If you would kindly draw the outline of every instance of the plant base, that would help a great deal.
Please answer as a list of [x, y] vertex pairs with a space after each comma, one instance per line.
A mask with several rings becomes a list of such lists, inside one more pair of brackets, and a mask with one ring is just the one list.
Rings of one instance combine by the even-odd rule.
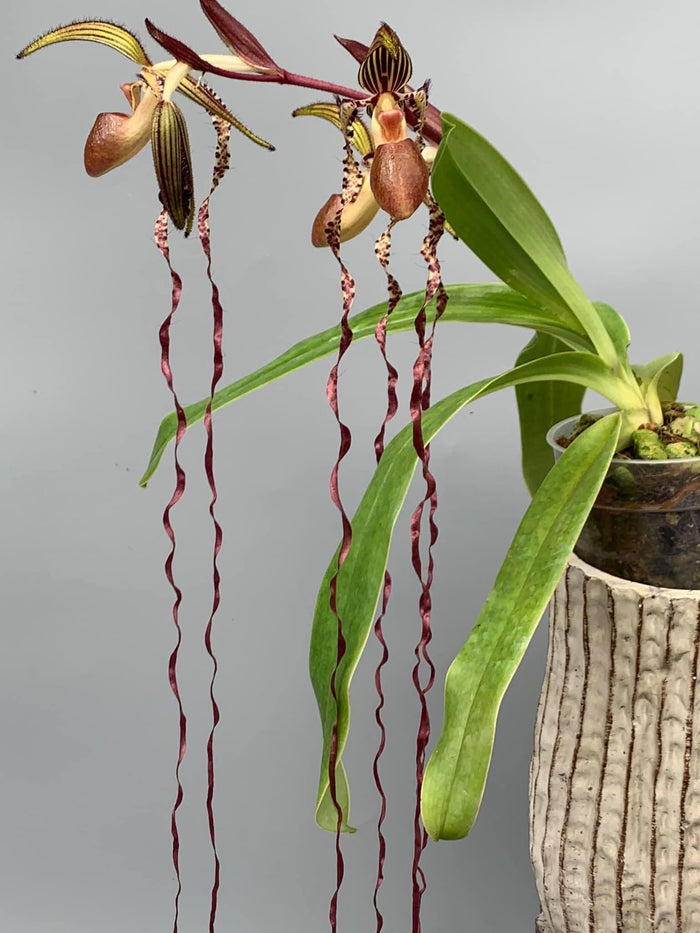
[[700, 590], [674, 590], [638, 584], [612, 576], [572, 557], [550, 605], [550, 640], [546, 676], [539, 707], [530, 780], [531, 856], [543, 914], [536, 922], [537, 933], [696, 933], [700, 930], [700, 689], [696, 689], [700, 652]]

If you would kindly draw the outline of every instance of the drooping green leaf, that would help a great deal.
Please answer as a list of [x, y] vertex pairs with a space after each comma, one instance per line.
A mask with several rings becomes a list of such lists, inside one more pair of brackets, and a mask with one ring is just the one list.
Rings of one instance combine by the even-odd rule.
[[576, 320], [582, 325], [602, 359], [613, 368], [617, 361], [616, 350], [594, 307], [569, 271], [559, 239], [549, 218], [526, 184], [507, 161], [480, 134], [451, 114], [443, 114], [443, 137], [432, 171], [433, 192], [448, 221], [457, 234], [496, 275], [520, 293], [558, 316], [562, 322], [572, 326]]
[[[317, 599], [310, 650], [310, 673], [320, 713], [324, 742], [319, 784], [316, 819], [320, 826], [331, 831], [336, 830], [337, 812], [329, 793], [329, 754], [334, 725], [337, 715], [337, 784], [346, 794], [347, 784], [342, 765], [342, 755], [347, 739], [350, 716], [349, 692], [351, 680], [367, 640], [382, 586], [394, 524], [404, 501], [417, 461], [413, 445], [412, 425], [408, 425], [388, 445], [352, 521], [353, 536], [351, 548], [339, 573], [337, 587], [338, 605], [346, 647], [335, 681], [337, 705], [329, 689], [337, 654], [337, 619], [330, 609], [330, 582], [337, 569], [337, 552], [331, 561], [322, 582]], [[535, 381], [581, 379], [590, 360], [594, 361], [593, 376], [603, 363], [591, 353], [558, 353], [549, 358], [538, 358], [490, 380], [483, 380], [453, 393], [431, 407], [423, 416], [423, 435], [426, 443], [465, 405], [479, 397], [510, 386]], [[349, 829], [349, 800], [343, 800], [343, 830]], [[569, 359], [567, 368], [565, 357], [581, 357], [576, 361]]]
[[448, 671], [445, 693], [445, 717], [442, 731], [425, 773], [422, 795], [422, 819], [429, 834], [436, 839], [458, 839], [469, 833], [480, 807], [492, 751], [496, 720], [502, 697], [520, 662], [594, 502], [616, 448], [621, 421], [619, 412], [599, 420], [570, 445], [543, 481], [521, 523], [493, 587], [467, 641]]
[[[550, 381], [516, 386], [515, 390], [519, 414], [523, 477], [532, 496], [554, 464], [554, 454], [545, 436], [551, 426], [564, 419], [580, 412], [585, 387], [579, 384]], [[557, 338], [548, 334], [536, 333], [518, 356], [516, 365], [566, 350], [566, 346]]]
[[[506, 286], [491, 284], [459, 284], [447, 287], [449, 301], [441, 323], [455, 322], [507, 323], [556, 335], [573, 348], [586, 350], [592, 347], [576, 322], [571, 330], [555, 316], [542, 310]], [[253, 391], [337, 351], [341, 328], [336, 326], [300, 341], [271, 362], [218, 391], [214, 397], [211, 408], [215, 411]], [[161, 421], [146, 471], [140, 481], [140, 486], [145, 486], [157, 468], [166, 447], [175, 438], [178, 417], [172, 412]], [[404, 296], [389, 319], [388, 331], [396, 332], [413, 328], [415, 317], [423, 303], [423, 291]], [[349, 319], [355, 340], [373, 336], [377, 322], [386, 312], [387, 305], [384, 301]], [[205, 398], [184, 408], [188, 427], [203, 419], [209, 399]], [[434, 302], [429, 310], [429, 320], [434, 314]]]

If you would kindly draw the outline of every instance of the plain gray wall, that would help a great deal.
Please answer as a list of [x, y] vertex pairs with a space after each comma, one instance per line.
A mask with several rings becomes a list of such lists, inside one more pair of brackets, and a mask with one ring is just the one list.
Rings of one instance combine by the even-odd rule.
[[[165, 671], [174, 636], [162, 565], [168, 545], [159, 520], [174, 483], [170, 456], [145, 492], [136, 485], [169, 399], [159, 371], [158, 327], [168, 309], [169, 277], [151, 241], [157, 193], [148, 152], [101, 180], [88, 179], [82, 168], [82, 144], [98, 111], [124, 109], [118, 84], [133, 79], [134, 65], [107, 48], [83, 44], [59, 45], [18, 63], [13, 54], [35, 35], [70, 19], [102, 14], [144, 31], [144, 15], [205, 52], [222, 48], [195, 2], [31, 0], [13, 7], [3, 32], [3, 333], [0, 370], [3, 388], [2, 555], [3, 650], [0, 663], [0, 928], [23, 933], [152, 933], [171, 929], [173, 886], [168, 820], [174, 794], [177, 718]], [[327, 4], [242, 0], [233, 10], [289, 69], [354, 84], [355, 67], [331, 33], [370, 40], [381, 18], [394, 25], [413, 57], [416, 78], [432, 77], [432, 100], [476, 126], [516, 165], [550, 213], [562, 237], [573, 270], [590, 296], [616, 305], [632, 326], [634, 359], [644, 361], [677, 348], [690, 351], [684, 397], [699, 399], [700, 380], [692, 365], [699, 338], [697, 295], [700, 138], [700, 7], [695, 0], [493, 0]], [[333, 876], [332, 839], [312, 822], [320, 732], [307, 675], [307, 646], [316, 587], [339, 536], [339, 519], [326, 494], [338, 437], [323, 391], [329, 364], [324, 361], [248, 398], [215, 419], [220, 518], [224, 526], [223, 597], [214, 639], [220, 661], [216, 807], [223, 872], [219, 927], [254, 932], [325, 930]], [[271, 155], [234, 136], [233, 167], [211, 208], [216, 274], [226, 308], [226, 382], [261, 364], [298, 339], [335, 323], [339, 314], [337, 266], [328, 252], [311, 250], [307, 236], [316, 209], [339, 184], [341, 139], [328, 124], [289, 118], [290, 110], [319, 96], [299, 89], [218, 81], [213, 82], [235, 113], [278, 147]], [[433, 646], [440, 679], [430, 701], [436, 732], [441, 718], [441, 679], [480, 608], [527, 500], [519, 472], [514, 400], [509, 393], [480, 402], [456, 420], [432, 447], [440, 494]], [[467, 841], [429, 846], [426, 856], [425, 931], [516, 933], [532, 929], [537, 907], [527, 852], [527, 771], [546, 640], [542, 626], [503, 703], [490, 779], [478, 824]], [[203, 810], [208, 666], [200, 638], [210, 605], [211, 532], [202, 466], [203, 431], [196, 429], [182, 447], [190, 488], [174, 516], [179, 543], [176, 572], [184, 591], [181, 683], [190, 723], [190, 748], [183, 768], [181, 933], [205, 931], [211, 867]], [[409, 930], [413, 747], [418, 707], [409, 676], [418, 624], [404, 517], [391, 562], [395, 588], [386, 630], [393, 656], [386, 678], [390, 742], [382, 769], [390, 800], [387, 876], [382, 899], [388, 933]], [[347, 879], [341, 897], [340, 930], [371, 930], [377, 806], [369, 771], [375, 744], [372, 647], [354, 682], [352, 735], [347, 755], [358, 835], [346, 841]], [[173, 236], [173, 257], [186, 285], [173, 333], [175, 378], [184, 401], [205, 395], [209, 377], [210, 308], [200, 245]], [[372, 464], [371, 439], [382, 415], [383, 368], [374, 345], [353, 346], [342, 368], [342, 406], [356, 441], [341, 473], [345, 501], [355, 505]], [[508, 367], [528, 334], [502, 328], [445, 326], [437, 335], [433, 397]], [[395, 233], [394, 268], [406, 291], [422, 287], [425, 272], [418, 251], [424, 219], [418, 216]], [[357, 311], [382, 298], [384, 282], [366, 235], [344, 251], [358, 282]], [[205, 191], [214, 142], [206, 116], [186, 103], [200, 195]], [[446, 281], [493, 279], [459, 244], [445, 243], [442, 253]], [[415, 338], [390, 339], [393, 358], [410, 366]]]

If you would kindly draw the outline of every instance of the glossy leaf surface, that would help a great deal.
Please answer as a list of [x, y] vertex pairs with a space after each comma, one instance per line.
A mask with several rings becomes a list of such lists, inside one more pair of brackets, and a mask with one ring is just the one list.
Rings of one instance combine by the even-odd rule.
[[581, 434], [565, 451], [540, 486], [519, 527], [493, 587], [467, 641], [448, 671], [445, 692], [445, 717], [442, 732], [426, 769], [422, 798], [422, 818], [428, 833], [435, 839], [456, 839], [465, 836], [473, 825], [480, 807], [492, 752], [496, 720], [502, 697], [520, 662], [569, 557], [604, 478], [617, 444], [622, 419], [619, 413], [605, 417]]
[[[450, 299], [441, 322], [507, 323], [556, 335], [573, 348], [586, 350], [592, 347], [578, 324], [568, 329], [555, 315], [545, 312], [504, 285], [460, 284], [446, 287]], [[300, 341], [272, 361], [217, 392], [213, 399], [212, 410], [216, 411], [255, 390], [337, 351], [340, 331], [336, 326]], [[175, 437], [178, 421], [173, 411], [161, 422], [147, 468], [139, 484], [145, 486], [157, 468], [167, 446]], [[392, 332], [413, 329], [415, 317], [423, 303], [425, 293], [421, 291], [404, 296], [388, 320], [388, 330]], [[373, 336], [377, 322], [386, 312], [387, 304], [383, 302], [351, 318], [350, 323], [355, 340]], [[203, 419], [208, 402], [206, 398], [184, 408], [188, 427]], [[434, 310], [433, 304], [428, 310], [430, 323]]]
[[[337, 569], [337, 551], [327, 568], [317, 599], [310, 650], [310, 672], [321, 720], [324, 742], [319, 784], [316, 820], [324, 828], [335, 832], [337, 812], [329, 793], [329, 753], [334, 724], [337, 716], [337, 785], [347, 795], [347, 782], [341, 761], [350, 723], [350, 683], [370, 632], [383, 581], [394, 525], [405, 498], [417, 462], [411, 425], [400, 432], [387, 447], [352, 521], [353, 539], [349, 553], [338, 575], [337, 591], [346, 649], [335, 679], [337, 706], [330, 692], [330, 682], [335, 666], [337, 647], [337, 620], [329, 606], [329, 584]], [[465, 405], [486, 394], [523, 382], [564, 378], [559, 356], [535, 360], [492, 379], [475, 383], [454, 393], [432, 406], [423, 416], [423, 435], [426, 443]], [[556, 566], [564, 545], [554, 538], [546, 538], [538, 552], [539, 559]], [[344, 830], [349, 829], [349, 796], [343, 800]], [[583, 512], [584, 504], [573, 512], [577, 519]], [[568, 524], [562, 519], [564, 535], [570, 530]], [[511, 669], [510, 677], [517, 666], [521, 652]], [[566, 558], [573, 545], [569, 544], [562, 560]], [[554, 550], [554, 559], [547, 552], [548, 546]], [[517, 564], [516, 558], [511, 556], [511, 568]], [[549, 513], [542, 514], [545, 527]], [[482, 768], [485, 775], [488, 759]], [[512, 620], [516, 629], [519, 621]], [[540, 541], [539, 533], [533, 540]]]
[[595, 309], [570, 272], [557, 234], [548, 216], [522, 178], [485, 138], [451, 114], [443, 114], [443, 140], [435, 160], [432, 176], [433, 192], [448, 221], [457, 234], [498, 277], [525, 296], [560, 317], [562, 322], [574, 327], [575, 320], [583, 326], [603, 359], [613, 367], [618, 357], [613, 344]]

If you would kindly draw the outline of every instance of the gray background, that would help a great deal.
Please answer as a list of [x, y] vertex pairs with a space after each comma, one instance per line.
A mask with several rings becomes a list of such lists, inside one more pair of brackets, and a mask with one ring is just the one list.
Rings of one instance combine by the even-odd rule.
[[[140, 30], [144, 15], [206, 52], [222, 46], [194, 2], [29, 0], [15, 6], [3, 31], [3, 337], [0, 347], [4, 435], [1, 455], [3, 648], [0, 663], [0, 927], [20, 933], [169, 930], [174, 889], [168, 826], [178, 725], [165, 671], [174, 636], [162, 563], [168, 547], [159, 519], [174, 482], [169, 458], [146, 491], [137, 488], [157, 424], [170, 405], [158, 366], [157, 329], [168, 308], [169, 276], [150, 239], [157, 195], [148, 152], [100, 181], [84, 176], [82, 143], [98, 111], [124, 109], [118, 84], [133, 77], [133, 65], [105, 47], [60, 45], [19, 64], [13, 54], [38, 32], [73, 18], [103, 14]], [[697, 300], [700, 6], [693, 0], [481, 0], [429, 3], [281, 4], [243, 0], [233, 10], [287, 68], [354, 84], [355, 66], [331, 37], [333, 32], [369, 41], [382, 17], [395, 27], [413, 56], [416, 78], [433, 78], [433, 101], [477, 126], [517, 166], [554, 218], [578, 279], [591, 296], [614, 304], [630, 322], [637, 361], [684, 347], [692, 361], [698, 340]], [[338, 538], [339, 519], [326, 494], [338, 437], [324, 395], [326, 361], [250, 397], [217, 418], [219, 515], [225, 527], [223, 599], [214, 640], [220, 661], [216, 807], [223, 872], [221, 930], [323, 931], [333, 882], [332, 840], [312, 822], [320, 735], [306, 671], [307, 642], [317, 584]], [[291, 109], [315, 98], [304, 90], [218, 81], [216, 86], [239, 117], [278, 145], [271, 155], [236, 137], [233, 168], [213, 206], [215, 269], [226, 307], [227, 382], [269, 359], [296, 340], [336, 322], [339, 312], [337, 266], [327, 253], [310, 249], [307, 234], [316, 209], [339, 184], [341, 141], [330, 126], [288, 118]], [[527, 854], [527, 767], [546, 641], [541, 627], [503, 704], [490, 779], [478, 824], [468, 840], [428, 847], [424, 930], [514, 933], [532, 929], [536, 907]], [[528, 498], [519, 475], [514, 401], [507, 395], [486, 400], [456, 419], [433, 446], [440, 493], [433, 651], [441, 679], [482, 603]], [[200, 639], [210, 602], [210, 534], [202, 469], [203, 432], [197, 428], [182, 447], [190, 488], [175, 514], [185, 633], [180, 680], [191, 726], [182, 815], [182, 933], [205, 930], [211, 867], [203, 811], [208, 665]], [[409, 675], [417, 629], [417, 585], [408, 564], [407, 521], [401, 520], [391, 566], [396, 585], [386, 629], [394, 659], [386, 679], [390, 743], [382, 770], [390, 795], [388, 875], [382, 897], [388, 933], [409, 930], [412, 762], [417, 706]], [[357, 835], [345, 843], [348, 874], [341, 898], [341, 930], [371, 930], [377, 806], [369, 773], [374, 747], [372, 649], [356, 674], [349, 764]], [[204, 396], [209, 381], [210, 308], [199, 243], [174, 237], [173, 257], [185, 280], [185, 297], [173, 329], [175, 373], [183, 400]], [[341, 474], [347, 507], [356, 504], [372, 464], [371, 440], [383, 410], [383, 368], [369, 340], [352, 348], [342, 371], [342, 405], [356, 442]], [[528, 335], [502, 328], [449, 326], [437, 336], [434, 397], [507, 367]], [[367, 236], [348, 245], [345, 255], [358, 281], [357, 311], [381, 298], [384, 284]], [[418, 252], [423, 217], [396, 231], [394, 268], [406, 291], [421, 287], [425, 272]], [[205, 115], [187, 106], [200, 195], [204, 192], [214, 143]], [[460, 245], [446, 243], [442, 252], [446, 281], [492, 280]], [[393, 359], [410, 366], [416, 341], [408, 336], [390, 340]], [[700, 397], [700, 378], [690, 369], [683, 394]], [[430, 703], [436, 729], [442, 713], [439, 683]]]

